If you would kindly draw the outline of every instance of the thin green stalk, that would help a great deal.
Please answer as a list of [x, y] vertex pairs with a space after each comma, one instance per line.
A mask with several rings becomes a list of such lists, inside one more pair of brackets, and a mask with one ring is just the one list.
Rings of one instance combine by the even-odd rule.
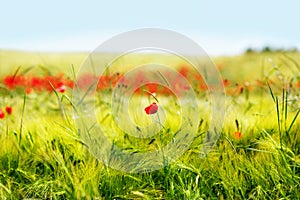
[[21, 117], [20, 128], [19, 133], [20, 131], [19, 138], [19, 146], [21, 144], [22, 136], [23, 125], [23, 121], [25, 109], [26, 101], [27, 97], [26, 93], [24, 94], [23, 103], [22, 112]]
[[285, 130], [287, 130], [287, 126], [288, 112], [288, 90], [285, 90], [285, 117], [284, 115], [285, 121]]
[[286, 120], [284, 117], [285, 110], [284, 112], [285, 106], [285, 90], [283, 86], [282, 91], [282, 95], [281, 110], [281, 121], [282, 127], [285, 122]]
[[300, 112], [300, 109], [299, 109], [293, 119], [287, 131], [287, 134], [289, 134], [289, 133], [297, 118]]
[[269, 84], [270, 83], [267, 83], [269, 90], [271, 94], [271, 96], [274, 102], [276, 103], [275, 98], [275, 97], [271, 88]]
[[280, 140], [280, 145], [282, 149], [282, 138], [281, 129], [280, 114], [279, 106], [278, 97], [275, 97], [276, 107], [276, 112], [277, 118], [278, 128]]
[[55, 94], [56, 95], [59, 106], [59, 107], [61, 114], [61, 115], [64, 120], [64, 111], [63, 106], [61, 102], [61, 100], [59, 96], [59, 95], [54, 87], [50, 81], [48, 81], [52, 89], [52, 90]]
[[87, 96], [89, 92], [94, 90], [95, 88], [93, 87], [96, 87], [97, 81], [94, 82], [94, 83], [89, 86], [87, 90], [79, 101], [76, 106], [79, 107], [84, 101], [84, 100]]

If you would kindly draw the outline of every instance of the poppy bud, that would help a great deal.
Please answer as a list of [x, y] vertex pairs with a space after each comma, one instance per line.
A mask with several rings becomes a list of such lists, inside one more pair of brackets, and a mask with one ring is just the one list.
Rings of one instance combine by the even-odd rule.
[[233, 137], [236, 139], [241, 139], [242, 137], [242, 133], [238, 131], [233, 133]]
[[11, 106], [6, 106], [5, 111], [6, 109], [6, 111], [10, 116], [12, 114], [12, 110], [13, 111]]
[[5, 117], [5, 113], [1, 110], [0, 111], [0, 119], [3, 119]]
[[63, 85], [59, 86], [61, 87], [56, 88], [56, 91], [62, 93], [64, 93], [66, 91], [66, 87]]

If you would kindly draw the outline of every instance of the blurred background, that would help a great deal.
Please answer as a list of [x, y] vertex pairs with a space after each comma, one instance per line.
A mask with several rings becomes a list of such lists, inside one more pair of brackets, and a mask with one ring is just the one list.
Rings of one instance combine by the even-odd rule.
[[194, 0], [178, 2], [169, 0], [163, 1], [140, 1], [136, 0], [126, 1], [87, 1], [83, 2], [71, 1], [39, 1], [35, 0], [19, 1], [13, 0], [11, 1], [1, 1], [0, 14], [0, 49], [20, 50], [42, 52], [90, 52], [104, 41], [117, 34], [134, 29], [150, 27], [168, 29], [181, 33], [191, 38], [204, 48], [208, 54], [213, 56], [241, 54], [246, 51], [276, 49], [295, 50], [300, 48], [300, 27], [298, 23], [300, 2], [295, 0], [275, 1], [268, 0], [264, 1], [255, 0], [246, 2], [234, 0], [222, 1], [198, 1]]

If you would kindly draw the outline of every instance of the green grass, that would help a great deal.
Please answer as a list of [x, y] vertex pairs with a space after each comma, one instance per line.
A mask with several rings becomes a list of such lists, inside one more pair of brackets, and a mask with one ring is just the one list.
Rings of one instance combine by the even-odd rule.
[[[17, 92], [1, 93], [0, 107], [10, 104], [14, 109], [14, 114], [0, 121], [0, 199], [20, 199], [27, 198], [50, 199], [300, 199], [300, 125], [297, 113], [299, 109], [298, 89], [282, 90], [275, 85], [270, 85], [270, 89], [267, 87], [255, 92], [250, 92], [249, 97], [244, 93], [237, 96], [226, 96], [226, 110], [227, 114], [220, 138], [214, 147], [207, 156], [200, 157], [203, 132], [207, 131], [210, 120], [209, 113], [205, 101], [199, 101], [200, 116], [202, 120], [195, 138], [188, 150], [175, 162], [159, 170], [142, 173], [127, 173], [109, 168], [97, 160], [87, 149], [79, 135], [78, 131], [72, 117], [72, 106], [66, 98], [58, 102], [56, 95], [52, 93], [33, 94], [26, 96]], [[297, 74], [292, 74], [290, 70], [297, 70], [296, 64], [281, 54], [253, 54], [228, 58], [214, 58], [215, 63], [224, 65], [221, 74], [230, 81], [233, 88], [235, 82], [252, 81], [260, 79], [277, 77], [281, 73], [285, 77], [275, 83], [279, 85], [283, 84], [284, 80], [297, 79]], [[168, 116], [173, 116], [166, 123], [171, 128], [161, 132], [165, 138], [154, 136], [155, 142], [148, 145], [152, 139], [142, 140], [128, 136], [117, 128], [112, 122], [113, 118], [107, 115], [110, 111], [110, 100], [100, 97], [96, 99], [98, 121], [103, 123], [109, 138], [117, 135], [116, 144], [121, 146], [125, 145], [133, 151], [142, 151], [160, 149], [166, 140], [170, 139], [171, 134], [177, 127], [175, 114], [176, 102], [173, 98], [156, 96], [167, 108]], [[71, 77], [71, 65], [78, 69], [84, 57], [81, 55], [46, 57], [50, 55], [43, 55], [46, 59], [45, 64], [35, 60], [31, 63], [26, 59], [29, 58], [21, 53], [10, 52], [12, 56], [1, 62], [1, 76], [13, 73], [20, 64], [24, 68], [34, 66], [33, 72], [41, 73], [39, 65], [48, 69], [53, 66], [51, 73], [62, 71]], [[145, 105], [154, 99], [135, 97], [132, 101], [130, 110], [136, 111], [131, 113], [131, 118], [138, 121], [140, 126], [148, 124], [150, 119], [146, 116], [139, 117]], [[238, 120], [243, 139], [235, 139], [232, 134], [237, 128], [234, 120]], [[298, 64], [300, 56], [295, 53], [290, 55]], [[177, 60], [165, 61], [171, 63], [176, 67], [180, 65]], [[71, 98], [71, 90], [64, 94]], [[279, 65], [279, 69], [274, 70], [274, 64]], [[14, 56], [18, 56], [17, 61], [12, 61]], [[144, 62], [134, 60], [135, 64]], [[59, 60], [65, 60], [63, 66]]]

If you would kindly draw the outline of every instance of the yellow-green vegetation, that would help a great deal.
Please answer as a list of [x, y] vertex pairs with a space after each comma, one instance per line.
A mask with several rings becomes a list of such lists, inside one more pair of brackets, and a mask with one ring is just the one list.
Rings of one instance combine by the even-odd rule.
[[[21, 65], [19, 73], [45, 74], [49, 73], [54, 74], [63, 73], [67, 77], [73, 77], [73, 69], [78, 70], [88, 54], [55, 54], [0, 51], [1, 86], [0, 95], [0, 109], [8, 105], [13, 107], [13, 113], [0, 120], [0, 199], [22, 199], [27, 198], [50, 199], [300, 199], [300, 125], [298, 116], [300, 108], [299, 90], [300, 54], [296, 52], [290, 53], [251, 53], [238, 56], [213, 58], [224, 80], [228, 80], [226, 103], [226, 117], [218, 141], [208, 155], [200, 156], [202, 143], [210, 122], [208, 105], [204, 94], [199, 101], [200, 122], [196, 136], [191, 145], [181, 158], [160, 170], [142, 173], [128, 173], [109, 168], [89, 153], [88, 148], [79, 136], [78, 130], [73, 120], [72, 89], [68, 88], [65, 93], [45, 92], [34, 92], [29, 94], [15, 90], [10, 90], [1, 82], [4, 77], [15, 73]], [[95, 98], [97, 117], [109, 138], [115, 138], [115, 144], [136, 151], [154, 150], [161, 148], [165, 141], [169, 141], [180, 120], [177, 115], [177, 101], [174, 97], [156, 96], [167, 108], [168, 118], [163, 129], [156, 137], [140, 142], [138, 138], [127, 136], [114, 125], [111, 113], [111, 102], [108, 98], [110, 94], [107, 90]], [[130, 109], [143, 113], [144, 106], [155, 100], [152, 96], [143, 97], [138, 96], [131, 99]], [[144, 58], [139, 60], [139, 55], [133, 55], [126, 60], [118, 60], [115, 66], [124, 67], [120, 71], [142, 63]], [[160, 60], [176, 68], [184, 63], [175, 59], [157, 55], [149, 55], [148, 59]], [[149, 123], [149, 116], [140, 116], [133, 111], [130, 116], [141, 126]], [[240, 137], [234, 134], [240, 132]]]

